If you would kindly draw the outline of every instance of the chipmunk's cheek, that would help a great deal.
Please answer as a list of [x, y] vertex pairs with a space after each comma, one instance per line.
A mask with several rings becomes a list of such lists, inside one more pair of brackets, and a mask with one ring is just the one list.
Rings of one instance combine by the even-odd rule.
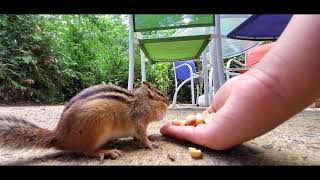
[[166, 115], [166, 111], [165, 110], [160, 112], [159, 111], [158, 117], [159, 117], [157, 121], [161, 121], [165, 119]]
[[159, 116], [157, 117], [160, 117], [159, 120], [160, 121], [165, 119], [167, 113], [168, 107], [166, 104], [162, 106], [164, 107], [160, 108], [163, 110], [159, 111], [159, 115], [158, 113]]
[[162, 113], [161, 114], [159, 120], [160, 121], [162, 121], [165, 117], [165, 112], [164, 112]]

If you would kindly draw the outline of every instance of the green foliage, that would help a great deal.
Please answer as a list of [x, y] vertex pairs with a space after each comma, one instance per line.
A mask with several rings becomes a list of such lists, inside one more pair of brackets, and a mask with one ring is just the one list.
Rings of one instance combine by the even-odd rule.
[[[0, 88], [1, 92], [0, 97], [6, 100], [24, 99], [28, 99], [37, 92], [40, 87], [44, 95], [53, 89], [49, 87], [51, 83], [47, 81], [48, 76], [50, 76], [52, 71], [54, 71], [54, 67], [44, 66], [43, 62], [46, 58], [50, 58], [50, 52], [48, 52], [46, 46], [39, 46], [37, 38], [36, 24], [34, 16], [28, 15], [2, 15], [0, 21], [0, 32], [1, 36], [0, 41]], [[25, 82], [26, 79], [36, 80], [34, 84]], [[37, 82], [46, 82], [41, 84]]]
[[[126, 88], [128, 79], [128, 30], [124, 20], [126, 17], [119, 15], [0, 15], [0, 101], [8, 102], [19, 101], [29, 101], [49, 103], [66, 101], [81, 90], [94, 84], [111, 83]], [[172, 64], [168, 63], [162, 64], [146, 64], [148, 80], [153, 83], [166, 93], [172, 93], [169, 90], [173, 83], [168, 79], [173, 79], [171, 70]], [[137, 83], [141, 78], [139, 49], [135, 47], [135, 79]], [[174, 30], [163, 32], [151, 32], [148, 36], [165, 36], [170, 35], [176, 31]]]
[[172, 81], [170, 84], [170, 78], [171, 80], [173, 79], [172, 76], [173, 74], [171, 70], [172, 68], [172, 63], [159, 63], [155, 64], [152, 64], [150, 68], [148, 68], [147, 74], [150, 75], [146, 78], [148, 79], [152, 79], [154, 84], [163, 92], [167, 95], [169, 94], [169, 88], [171, 83], [172, 85]]
[[141, 34], [142, 34], [144, 38], [161, 38], [170, 37], [178, 30], [176, 29], [169, 29], [165, 30], [151, 31], [142, 32]]

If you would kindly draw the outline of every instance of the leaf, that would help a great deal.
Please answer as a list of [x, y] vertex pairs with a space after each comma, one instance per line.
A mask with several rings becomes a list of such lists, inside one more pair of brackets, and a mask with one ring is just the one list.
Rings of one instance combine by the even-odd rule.
[[17, 82], [13, 80], [10, 80], [10, 82], [14, 87], [15, 88], [20, 90], [24, 90], [23, 91], [28, 89], [26, 87], [21, 85]]
[[15, 75], [19, 77], [21, 77], [19, 73], [7, 68], [6, 71], [8, 71], [12, 74], [10, 75]]

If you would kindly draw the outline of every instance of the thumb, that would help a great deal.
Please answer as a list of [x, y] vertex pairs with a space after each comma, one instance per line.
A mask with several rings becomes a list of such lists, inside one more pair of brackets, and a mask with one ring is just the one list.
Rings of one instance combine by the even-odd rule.
[[212, 104], [207, 108], [207, 111], [210, 113], [216, 113], [225, 103], [225, 102], [228, 98], [232, 89], [233, 85], [236, 80], [237, 80], [240, 75], [238, 76], [233, 78], [228, 81], [222, 86], [221, 87], [217, 92], [213, 98]]

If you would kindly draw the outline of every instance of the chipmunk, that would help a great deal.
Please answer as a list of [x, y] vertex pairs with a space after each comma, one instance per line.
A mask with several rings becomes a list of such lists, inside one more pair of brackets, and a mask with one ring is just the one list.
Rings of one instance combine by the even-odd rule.
[[109, 141], [123, 137], [133, 137], [141, 142], [148, 148], [152, 149], [157, 146], [149, 140], [147, 134], [147, 127], [150, 122], [154, 121], [158, 121], [164, 118], [169, 104], [167, 97], [157, 89], [147, 82], [143, 82], [141, 85], [137, 85], [133, 91], [129, 91], [125, 89], [112, 85], [95, 85], [84, 90], [75, 96], [66, 104], [56, 128], [52, 131], [38, 127], [30, 123], [23, 119], [12, 116], [0, 116], [0, 145], [7, 147], [19, 149], [36, 147], [37, 148], [55, 148], [60, 150], [83, 153], [90, 157], [99, 157], [103, 160], [106, 155], [113, 159], [117, 158], [124, 153], [117, 149], [103, 149], [102, 146]]

